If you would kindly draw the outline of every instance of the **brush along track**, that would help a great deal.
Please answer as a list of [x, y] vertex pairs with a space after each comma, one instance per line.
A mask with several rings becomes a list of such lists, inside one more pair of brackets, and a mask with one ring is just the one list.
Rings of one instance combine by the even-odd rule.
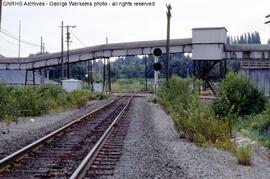
[[[55, 133], [52, 137], [43, 141], [43, 140], [36, 146], [32, 148], [23, 154], [19, 154], [18, 156], [23, 156], [24, 159], [18, 160], [18, 157], [12, 157], [8, 156], [0, 161], [0, 165], [2, 170], [0, 174], [0, 178], [31, 178], [35, 177], [40, 178], [65, 178], [70, 177], [77, 167], [88, 153], [98, 141], [99, 139], [127, 104], [130, 97], [122, 97], [113, 101], [113, 102], [86, 116], [64, 129]], [[8, 169], [6, 165], [10, 165]], [[13, 158], [17, 160], [18, 161], [14, 161]]]

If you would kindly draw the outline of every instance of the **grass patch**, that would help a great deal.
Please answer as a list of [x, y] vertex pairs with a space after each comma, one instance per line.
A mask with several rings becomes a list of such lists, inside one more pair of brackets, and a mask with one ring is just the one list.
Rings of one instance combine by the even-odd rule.
[[244, 165], [246, 166], [251, 165], [252, 155], [252, 151], [250, 146], [238, 146], [236, 150], [236, 156], [239, 164]]
[[259, 114], [245, 115], [247, 116], [238, 117], [234, 125], [235, 128], [243, 134], [254, 140], [259, 142], [262, 145], [266, 147], [270, 148], [270, 138], [268, 132], [270, 125], [270, 101], [268, 101], [265, 108], [265, 109], [266, 110]]
[[[113, 81], [112, 86], [112, 91], [115, 92], [133, 92], [144, 91], [145, 89], [145, 83], [144, 79], [140, 78], [132, 78], [128, 79], [118, 79]], [[148, 79], [148, 90], [151, 90], [152, 88], [150, 83], [150, 79]]]
[[63, 90], [61, 86], [49, 85], [40, 86], [36, 87], [15, 87], [17, 88], [9, 87], [5, 87], [4, 85], [0, 85], [0, 117], [6, 121], [11, 121], [11, 120], [21, 116], [23, 117], [30, 116], [38, 116], [49, 113], [50, 111], [54, 111], [58, 112], [68, 109], [80, 107], [88, 101], [95, 99], [102, 99], [106, 95], [94, 93], [87, 89], [76, 91], [69, 93]]
[[267, 133], [269, 125], [269, 120], [270, 120], [266, 112], [263, 112], [263, 113], [255, 115], [251, 115], [247, 116], [239, 117], [237, 121], [234, 126], [235, 128], [243, 134], [254, 140], [259, 142], [262, 145], [266, 147], [270, 148], [270, 139]]

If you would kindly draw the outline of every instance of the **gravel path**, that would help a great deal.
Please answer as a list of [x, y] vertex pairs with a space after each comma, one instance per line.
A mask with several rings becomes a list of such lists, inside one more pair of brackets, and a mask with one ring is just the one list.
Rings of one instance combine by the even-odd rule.
[[7, 127], [4, 122], [0, 122], [0, 160], [9, 154], [10, 154], [16, 151], [38, 139], [61, 127], [77, 118], [86, 114], [92, 110], [97, 108], [103, 105], [113, 99], [114, 97], [109, 98], [101, 100], [96, 100], [89, 102], [84, 106], [79, 109], [63, 112], [58, 113], [54, 113], [44, 116], [40, 117], [24, 118], [19, 118], [17, 123], [13, 121], [9, 126], [9, 133], [7, 133]]
[[246, 178], [258, 178], [262, 179], [266, 178], [270, 178], [270, 171], [269, 162], [257, 156], [254, 156], [253, 161], [253, 165], [248, 167], [238, 165], [234, 156], [228, 152], [213, 148], [208, 148], [206, 149], [198, 147], [192, 143], [178, 137], [178, 135], [174, 128], [172, 120], [159, 106], [148, 102], [141, 98], [137, 98], [132, 102], [129, 114], [131, 121], [124, 147], [123, 155], [116, 168], [115, 174], [112, 178]]

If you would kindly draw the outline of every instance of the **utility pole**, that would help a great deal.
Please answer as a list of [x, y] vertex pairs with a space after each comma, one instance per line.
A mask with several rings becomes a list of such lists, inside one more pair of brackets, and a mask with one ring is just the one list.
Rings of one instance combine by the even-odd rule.
[[42, 55], [43, 53], [43, 37], [41, 35], [41, 42], [40, 49], [41, 47], [40, 52]]
[[66, 31], [67, 29], [66, 33], [66, 37], [67, 49], [67, 59], [68, 67], [67, 71], [68, 79], [72, 78], [71, 77], [71, 69], [69, 55], [69, 49], [71, 41], [70, 40], [70, 36], [69, 27], [71, 26], [66, 26]]
[[165, 65], [166, 71], [166, 81], [168, 81], [170, 74], [169, 68], [170, 64], [170, 26], [171, 12], [172, 8], [170, 3], [169, 5], [166, 5], [167, 9], [167, 13], [166, 11], [167, 17], [167, 36], [166, 51], [166, 61]]
[[68, 79], [70, 79], [72, 75], [71, 74], [71, 69], [69, 57], [69, 50], [70, 44], [72, 41], [70, 39], [70, 31], [69, 33], [70, 28], [74, 28], [77, 26], [73, 26], [69, 25], [65, 26], [64, 27], [63, 22], [62, 20], [61, 30], [62, 28], [61, 33], [61, 41], [62, 39], [61, 46], [61, 51], [62, 57], [61, 61], [62, 65], [62, 78], [64, 77], [63, 72], [63, 62], [62, 64], [63, 58], [63, 50], [64, 52], [63, 48], [64, 44], [63, 46], [63, 28], [66, 28], [66, 35], [67, 51], [67, 60], [68, 66], [67, 73]]
[[0, 29], [1, 29], [2, 15], [2, 0], [0, 0]]
[[[264, 17], [267, 19], [269, 20], [266, 20], [265, 24], [270, 24], [270, 14]], [[270, 126], [268, 126], [268, 136], [270, 133]], [[269, 92], [268, 92], [270, 96], [270, 83], [269, 85]], [[268, 58], [269, 58], [269, 57], [268, 56]]]
[[66, 27], [67, 31], [66, 35], [68, 36], [66, 38], [67, 42], [66, 40], [67, 44], [67, 54], [68, 68], [68, 79], [70, 79], [72, 75], [71, 72], [71, 67], [69, 57], [69, 51], [70, 43], [73, 41], [70, 41], [70, 35], [69, 28], [74, 28], [77, 26], [71, 26], [67, 25]]
[[62, 20], [61, 24], [60, 29], [61, 27], [61, 81], [64, 80], [64, 56], [63, 58], [64, 54], [64, 34], [63, 36], [64, 32], [64, 23]]
[[21, 19], [19, 22], [19, 40], [18, 53], [18, 57], [20, 60], [21, 52]]

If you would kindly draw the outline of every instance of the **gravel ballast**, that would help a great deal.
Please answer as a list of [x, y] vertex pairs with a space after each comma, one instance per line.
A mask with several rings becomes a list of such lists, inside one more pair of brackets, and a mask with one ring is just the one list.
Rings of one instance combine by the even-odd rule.
[[[270, 178], [270, 162], [264, 158], [254, 155], [252, 162], [252, 166], [242, 166], [237, 164], [237, 159], [229, 152], [214, 148], [202, 148], [184, 139], [180, 139], [178, 134], [175, 129], [171, 117], [165, 113], [159, 105], [149, 102], [143, 98], [135, 98], [131, 104], [127, 116], [130, 120], [130, 124], [127, 136], [124, 145], [123, 154], [116, 167], [115, 174], [112, 178], [152, 178], [156, 179], [161, 178], [253, 178]], [[59, 128], [73, 120], [103, 105], [113, 99], [114, 97], [98, 101], [94, 101], [90, 102], [82, 108], [59, 113], [55, 113], [41, 117], [27, 118], [22, 118], [18, 119], [18, 123], [12, 122], [9, 127], [10, 132], [6, 134], [6, 127], [4, 123], [0, 121], [0, 128], [1, 132], [0, 137], [0, 159], [53, 131]]]
[[252, 166], [242, 166], [237, 164], [237, 159], [229, 152], [213, 148], [203, 148], [199, 147], [194, 144], [189, 142], [184, 139], [180, 139], [173, 125], [172, 119], [161, 109], [159, 105], [147, 102], [145, 99], [139, 98], [135, 98], [131, 105], [129, 116], [131, 122], [124, 146], [123, 154], [116, 168], [115, 174], [112, 178], [253, 178], [270, 178], [270, 172], [269, 161], [268, 161], [254, 154]]
[[39, 117], [24, 118], [20, 118], [15, 122], [11, 122], [9, 126], [9, 132], [7, 132], [7, 126], [5, 122], [0, 122], [0, 159], [1, 159], [10, 154], [33, 142], [38, 139], [50, 133], [74, 120], [107, 103], [115, 97], [112, 97], [107, 99], [90, 101], [84, 106], [78, 109], [71, 110], [69, 111], [56, 113], [52, 113], [48, 115]]

